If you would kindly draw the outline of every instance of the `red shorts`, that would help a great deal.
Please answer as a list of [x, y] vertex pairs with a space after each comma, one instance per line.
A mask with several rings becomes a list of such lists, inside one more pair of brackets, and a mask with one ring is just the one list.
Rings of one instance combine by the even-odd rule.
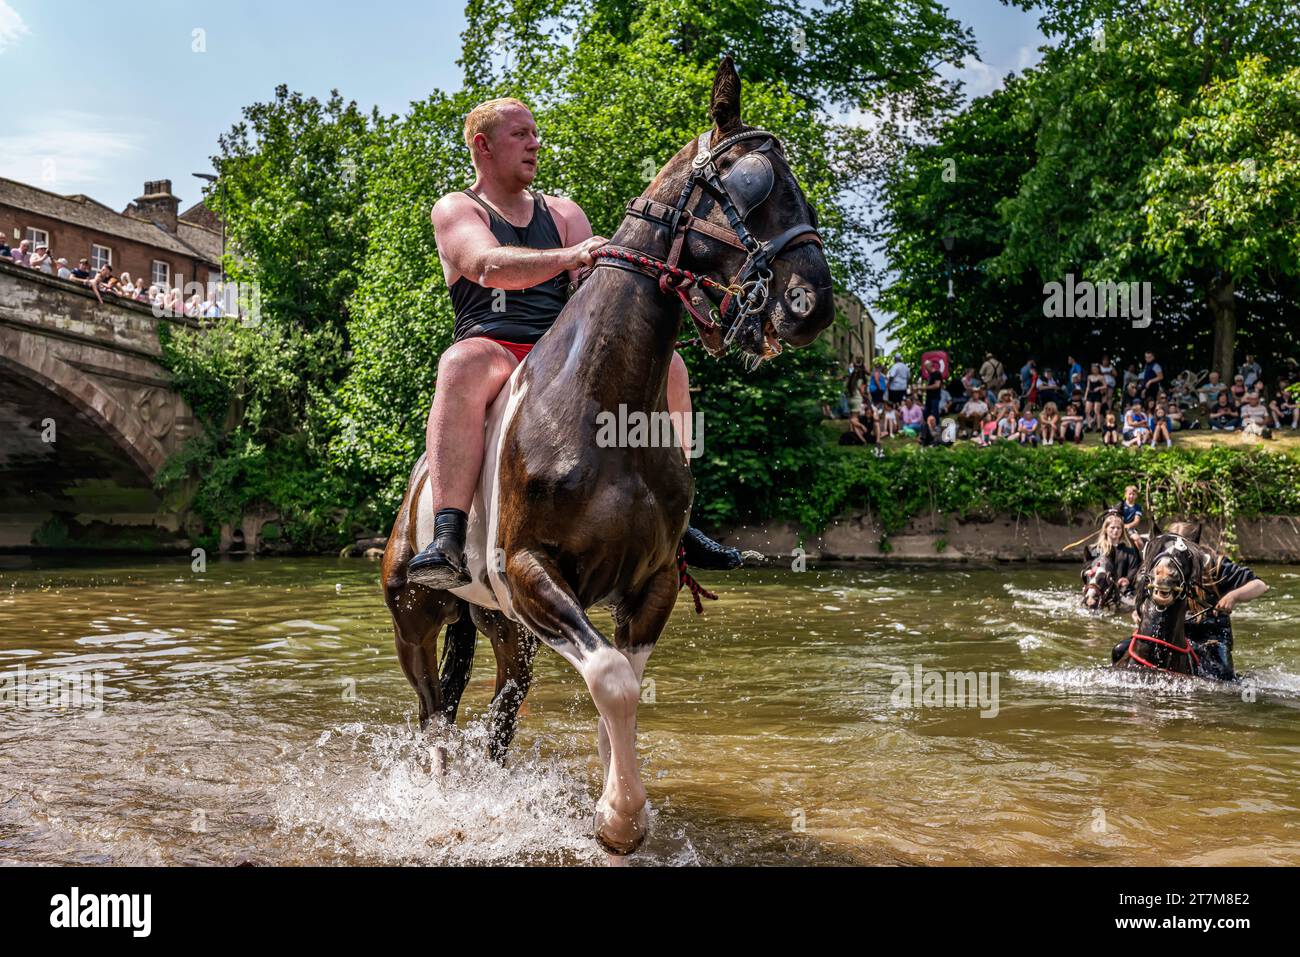
[[522, 362], [523, 360], [535, 345], [535, 343], [518, 343], [492, 339], [488, 339], [502, 346], [514, 355], [518, 361]]

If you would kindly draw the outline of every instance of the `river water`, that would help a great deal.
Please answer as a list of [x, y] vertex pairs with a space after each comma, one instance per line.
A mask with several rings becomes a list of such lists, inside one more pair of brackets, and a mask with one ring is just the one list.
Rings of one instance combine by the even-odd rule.
[[[1077, 609], [1074, 568], [1013, 565], [983, 568], [834, 567], [700, 576], [722, 596], [697, 618], [683, 597], [650, 663], [638, 719], [643, 772], [652, 807], [652, 833], [635, 862], [669, 864], [1300, 864], [1300, 568], [1258, 567], [1272, 591], [1234, 614], [1240, 687], [1177, 678], [1153, 682], [1098, 667], [1130, 628], [1120, 616], [1092, 616]], [[303, 558], [214, 563], [195, 573], [188, 558], [51, 564], [0, 556], [0, 863], [225, 864], [602, 863], [590, 833], [601, 770], [594, 746], [595, 711], [577, 674], [545, 648], [508, 765], [486, 761], [480, 718], [492, 693], [493, 655], [483, 639], [445, 772], [429, 760], [435, 738], [414, 728], [415, 697], [397, 666], [374, 563]]]

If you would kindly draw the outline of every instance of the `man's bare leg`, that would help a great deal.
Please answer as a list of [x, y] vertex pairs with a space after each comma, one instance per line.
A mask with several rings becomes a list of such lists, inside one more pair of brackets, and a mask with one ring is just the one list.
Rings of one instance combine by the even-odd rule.
[[[679, 426], [684, 456], [692, 447], [693, 423], [692, 403], [689, 388], [689, 378], [685, 364], [679, 353], [674, 352], [670, 365], [667, 388], [667, 403], [671, 419], [675, 426]], [[686, 455], [688, 465], [691, 458]]]
[[465, 525], [478, 483], [484, 453], [486, 412], [519, 362], [502, 346], [485, 338], [470, 338], [454, 344], [441, 356], [434, 398], [426, 430], [426, 446], [431, 494], [436, 511], [434, 540], [408, 564], [408, 580], [428, 587], [449, 588], [470, 583], [463, 564]]

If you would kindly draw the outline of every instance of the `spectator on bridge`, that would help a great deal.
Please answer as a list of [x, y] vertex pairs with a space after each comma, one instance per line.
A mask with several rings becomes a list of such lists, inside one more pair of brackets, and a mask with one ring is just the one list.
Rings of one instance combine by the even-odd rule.
[[45, 274], [54, 275], [53, 258], [45, 244], [38, 244], [28, 262], [29, 267]]
[[979, 375], [982, 386], [987, 389], [990, 395], [996, 395], [1006, 385], [1007, 377], [1005, 369], [1002, 364], [991, 352], [987, 352], [980, 368]]
[[103, 304], [103, 298], [102, 293], [109, 288], [114, 279], [109, 266], [105, 264], [87, 281], [87, 285], [96, 296], [101, 305]]
[[88, 268], [89, 264], [87, 259], [83, 258], [78, 261], [77, 267], [72, 270], [72, 278], [78, 280], [85, 281], [91, 279], [91, 273]]
[[72, 280], [72, 273], [68, 266], [68, 262], [66, 258], [60, 258], [56, 261], [58, 278], [68, 280]]
[[11, 258], [16, 265], [25, 266], [29, 266], [30, 250], [30, 244], [28, 240], [22, 240], [18, 247], [11, 249]]
[[11, 248], [3, 237], [0, 237], [0, 258], [8, 259], [12, 261], [12, 253]]
[[129, 272], [124, 271], [119, 278], [119, 288], [121, 292], [128, 296], [133, 297], [136, 291], [136, 287]]
[[902, 362], [901, 358], [896, 356], [895, 361], [889, 370], [887, 380], [889, 401], [896, 405], [902, 402], [907, 392], [910, 379], [910, 370], [907, 364]]

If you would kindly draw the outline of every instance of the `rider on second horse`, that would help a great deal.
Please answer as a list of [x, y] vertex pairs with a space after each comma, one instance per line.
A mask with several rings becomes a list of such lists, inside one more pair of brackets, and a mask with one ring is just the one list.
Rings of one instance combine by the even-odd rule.
[[[1140, 547], [1132, 532], [1126, 527], [1118, 510], [1111, 509], [1105, 513], [1097, 538], [1086, 550], [1087, 563], [1082, 574], [1085, 585], [1083, 602], [1088, 608], [1100, 608], [1119, 598], [1132, 597], [1137, 572], [1141, 564]], [[1097, 580], [1106, 573], [1110, 580], [1104, 583]]]
[[[454, 342], [440, 357], [436, 390], [426, 432], [427, 461], [436, 514], [434, 540], [409, 562], [409, 581], [442, 590], [470, 583], [463, 556], [468, 516], [483, 460], [486, 411], [516, 367], [557, 318], [566, 301], [568, 285], [581, 267], [593, 265], [593, 253], [608, 241], [594, 235], [584, 211], [571, 199], [545, 195], [529, 188], [535, 176], [540, 142], [531, 111], [518, 99], [502, 98], [480, 104], [466, 116], [464, 134], [478, 176], [472, 188], [442, 196], [431, 211], [436, 243], [455, 314]], [[692, 527], [681, 541], [688, 565], [726, 570], [741, 564], [740, 552], [717, 544]], [[690, 449], [691, 403], [686, 365], [675, 353], [670, 368], [667, 403], [674, 422], [682, 423], [681, 447]]]

